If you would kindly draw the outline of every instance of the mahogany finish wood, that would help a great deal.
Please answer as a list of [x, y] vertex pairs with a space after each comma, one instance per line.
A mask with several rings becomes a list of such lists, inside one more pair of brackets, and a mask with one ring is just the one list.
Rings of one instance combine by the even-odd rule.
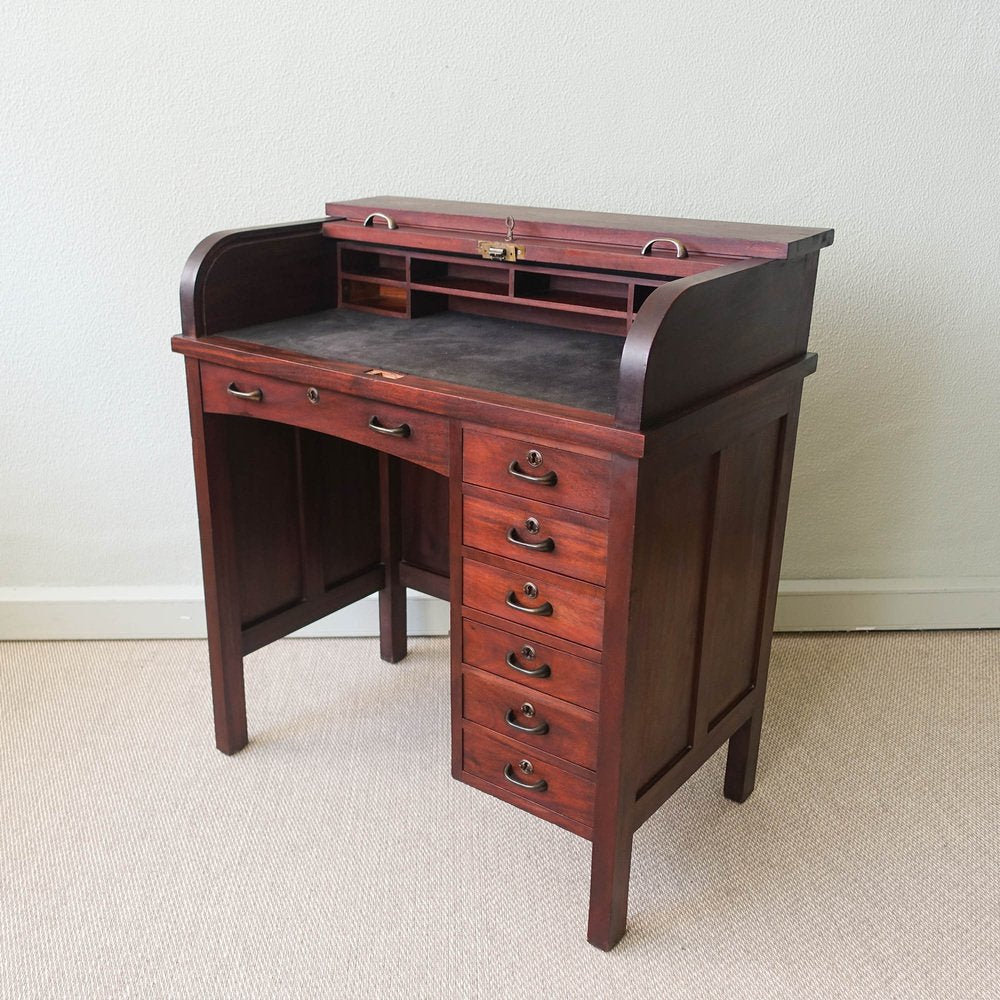
[[600, 687], [600, 666], [594, 661], [556, 648], [535, 638], [535, 633], [522, 629], [502, 630], [491, 627], [467, 616], [463, 621], [462, 649], [465, 663], [517, 682], [526, 687], [593, 711], [597, 710]]
[[509, 496], [467, 485], [463, 503], [464, 545], [602, 586], [605, 582], [607, 554], [607, 520], [545, 503]]
[[[526, 622], [539, 631], [559, 634], [578, 644], [594, 649], [601, 649], [604, 623], [604, 589], [593, 585], [482, 552], [475, 552], [463, 561], [463, 603], [504, 619], [516, 627]], [[536, 586], [537, 594], [528, 594], [528, 585]]]
[[[447, 477], [409, 462], [403, 462], [400, 467], [401, 481], [401, 494], [407, 501], [400, 506], [401, 532], [401, 555], [404, 576], [422, 577], [425, 584], [437, 587], [440, 592], [429, 591], [445, 600], [449, 599], [449, 481]], [[431, 584], [429, 577], [440, 577], [439, 581]], [[414, 585], [416, 589], [422, 590], [426, 587]]]
[[[557, 765], [552, 758], [535, 748], [517, 744], [511, 740], [505, 740], [481, 728], [467, 725], [463, 731], [463, 767], [466, 773], [476, 776], [493, 785], [510, 801], [527, 800], [540, 809], [564, 815], [589, 827], [592, 819], [595, 788], [593, 782]], [[545, 788], [527, 789], [513, 784], [504, 774], [509, 766], [515, 778], [527, 784], [545, 783]], [[522, 761], [531, 765], [531, 772], [526, 774], [519, 767]]]
[[[384, 211], [402, 226], [431, 231], [441, 229], [470, 232], [487, 232], [494, 240], [506, 233], [505, 219], [509, 215], [515, 219], [515, 235], [550, 240], [575, 240], [604, 247], [630, 245], [638, 249], [653, 235], [669, 236], [683, 240], [689, 252], [760, 258], [783, 258], [815, 253], [833, 242], [833, 230], [604, 213], [384, 196], [343, 202], [327, 202], [326, 209], [328, 216], [343, 216], [346, 222], [359, 222], [373, 212]], [[414, 245], [404, 237], [404, 245]], [[379, 228], [368, 232], [381, 233]]]
[[[405, 587], [451, 599], [452, 774], [464, 783], [593, 841], [588, 940], [609, 950], [625, 932], [634, 831], [727, 740], [725, 797], [742, 803], [754, 789], [779, 569], [802, 384], [817, 364], [807, 347], [819, 249], [832, 243], [832, 231], [390, 198], [329, 204], [327, 220], [217, 234], [197, 246], [181, 285], [183, 333], [172, 346], [185, 355], [203, 562], [216, 745], [230, 755], [248, 743], [242, 656], [365, 595], [379, 592], [382, 657], [395, 662], [406, 653]], [[400, 344], [388, 371], [337, 355], [337, 331], [365, 328], [364, 353], [383, 336]], [[572, 381], [584, 330], [617, 335], [622, 355], [595, 347], [601, 380]], [[509, 214], [525, 259], [496, 263], [478, 257], [478, 240], [503, 241]], [[469, 383], [453, 377], [456, 329]], [[503, 354], [489, 348], [501, 329], [520, 346]], [[362, 223], [374, 211], [392, 216], [398, 228]], [[640, 252], [654, 236], [682, 241], [686, 258], [665, 242]], [[440, 353], [406, 364], [410, 349]], [[508, 364], [524, 365], [523, 377], [508, 377]], [[557, 402], [532, 388], [548, 383]], [[545, 864], [541, 841], [530, 863]]]
[[[240, 369], [206, 365], [203, 369], [204, 408], [209, 412], [235, 414], [304, 427], [373, 447], [424, 466], [433, 471], [446, 472], [449, 429], [447, 421], [430, 414], [373, 400], [328, 392], [309, 386], [263, 376], [248, 379]], [[249, 399], [234, 395], [232, 391], [259, 393], [259, 399]], [[407, 430], [403, 436], [394, 436], [389, 430], [403, 427]]]
[[[463, 716], [469, 720], [536, 749], [541, 749], [565, 761], [575, 763], [592, 771], [596, 768], [597, 714], [511, 681], [470, 668], [463, 671]], [[537, 729], [545, 732], [525, 732], [530, 729]]]
[[385, 574], [384, 582], [379, 592], [380, 654], [384, 661], [394, 663], [404, 658], [407, 652], [406, 611], [406, 592], [400, 578], [400, 566], [402, 551], [402, 504], [400, 459], [383, 452], [379, 456], [381, 556]]
[[[474, 431], [466, 433], [464, 464], [466, 481], [498, 491], [571, 509], [606, 516], [608, 511], [610, 488], [610, 463], [606, 455], [573, 451], [555, 445], [546, 437], [531, 438]], [[537, 453], [538, 465], [532, 465], [531, 452]], [[531, 477], [541, 481], [533, 482], [524, 477]]]

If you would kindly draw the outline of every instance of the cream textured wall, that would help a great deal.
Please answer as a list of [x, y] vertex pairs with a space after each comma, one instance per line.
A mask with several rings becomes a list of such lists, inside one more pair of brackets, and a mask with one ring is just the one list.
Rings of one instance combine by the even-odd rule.
[[200, 238], [217, 229], [318, 216], [326, 199], [390, 193], [588, 209], [836, 227], [837, 242], [822, 255], [812, 340], [821, 368], [807, 383], [783, 576], [797, 579], [968, 578], [1000, 576], [1000, 337], [998, 333], [998, 73], [1000, 28], [996, 5], [985, 2], [675, 2], [398, 3], [64, 2], [6, 1], [0, 26], [0, 144], [2, 376], [0, 587], [127, 587], [195, 584], [199, 569], [182, 366], [167, 342], [178, 329], [177, 284], [183, 261]]

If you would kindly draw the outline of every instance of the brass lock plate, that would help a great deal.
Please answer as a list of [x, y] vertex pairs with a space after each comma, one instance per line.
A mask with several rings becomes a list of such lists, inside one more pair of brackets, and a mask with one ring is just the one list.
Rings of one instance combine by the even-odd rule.
[[525, 259], [525, 247], [508, 241], [499, 241], [479, 240], [478, 245], [479, 254], [485, 259], [501, 262], [512, 262]]

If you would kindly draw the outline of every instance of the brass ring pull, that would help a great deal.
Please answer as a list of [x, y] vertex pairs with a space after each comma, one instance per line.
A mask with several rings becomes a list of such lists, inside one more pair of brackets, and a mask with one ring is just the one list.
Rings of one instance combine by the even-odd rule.
[[504, 769], [504, 777], [511, 783], [518, 787], [532, 791], [543, 792], [547, 790], [548, 784], [544, 778], [532, 783], [524, 782], [515, 777], [512, 766], [508, 763]]
[[649, 255], [651, 249], [655, 243], [662, 242], [671, 243], [676, 249], [676, 253], [677, 259], [687, 258], [688, 254], [686, 247], [679, 241], [673, 238], [655, 238], [646, 243], [641, 251], [641, 255]]
[[406, 438], [410, 436], [410, 425], [403, 423], [395, 427], [387, 427], [381, 424], [376, 416], [372, 416], [367, 427], [376, 432], [385, 435], [402, 438]]
[[512, 526], [509, 530], [506, 537], [509, 543], [534, 551], [549, 552], [553, 551], [555, 546], [554, 540], [550, 537], [538, 542], [529, 542], [525, 541], [518, 536], [516, 529]]
[[532, 726], [526, 726], [519, 723], [516, 720], [513, 709], [508, 709], [504, 719], [507, 725], [516, 730], [528, 734], [541, 736], [547, 734], [549, 730], [549, 726], [547, 722], [542, 722]]
[[557, 482], [557, 476], [554, 471], [550, 471], [540, 476], [533, 476], [522, 471], [519, 466], [517, 460], [512, 460], [508, 467], [508, 471], [511, 475], [530, 483], [548, 486], [555, 486]]
[[517, 661], [514, 652], [508, 652], [505, 661], [507, 666], [513, 670], [523, 675], [534, 678], [540, 679], [549, 677], [551, 674], [550, 664], [543, 664], [536, 668], [527, 668], [520, 665]]
[[226, 389], [227, 393], [237, 398], [260, 402], [263, 398], [262, 390], [259, 388], [249, 391], [241, 391], [236, 388], [235, 382], [231, 382]]
[[362, 224], [365, 228], [373, 225], [373, 220], [377, 218], [381, 219], [385, 221], [389, 230], [396, 230], [398, 227], [397, 223], [390, 217], [384, 213], [376, 212], [367, 216]]
[[545, 616], [551, 616], [553, 612], [553, 607], [551, 603], [547, 601], [537, 607], [530, 607], [522, 605], [517, 601], [515, 591], [510, 591], [506, 598], [506, 602], [507, 606], [513, 609], [527, 614]]

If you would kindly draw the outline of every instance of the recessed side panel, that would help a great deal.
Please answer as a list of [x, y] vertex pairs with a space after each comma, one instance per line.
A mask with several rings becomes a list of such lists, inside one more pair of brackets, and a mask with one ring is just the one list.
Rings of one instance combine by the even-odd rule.
[[449, 483], [447, 477], [411, 463], [403, 462], [401, 466], [402, 526], [402, 559], [406, 563], [442, 576], [449, 576]]
[[308, 560], [317, 560], [323, 588], [328, 589], [379, 564], [381, 560], [380, 546], [378, 453], [372, 449], [340, 438], [302, 430], [302, 475], [305, 486], [304, 527], [304, 543]]
[[300, 601], [304, 596], [298, 514], [298, 481], [296, 465], [295, 429], [276, 423], [229, 416], [206, 415], [206, 420], [225, 421], [226, 452], [231, 482], [231, 506], [235, 540], [235, 557], [241, 624], [245, 626]]
[[640, 478], [637, 508], [636, 537], [642, 539], [635, 549], [630, 624], [630, 665], [637, 688], [634, 702], [638, 707], [638, 791], [655, 779], [690, 746], [692, 711], [698, 657], [703, 574], [711, 522], [711, 504], [715, 483], [715, 457], [706, 455], [672, 474], [644, 470]]
[[708, 731], [755, 686], [762, 613], [764, 605], [782, 423], [779, 419], [722, 450], [718, 456], [719, 467], [705, 613], [705, 627], [699, 695], [699, 718]]

